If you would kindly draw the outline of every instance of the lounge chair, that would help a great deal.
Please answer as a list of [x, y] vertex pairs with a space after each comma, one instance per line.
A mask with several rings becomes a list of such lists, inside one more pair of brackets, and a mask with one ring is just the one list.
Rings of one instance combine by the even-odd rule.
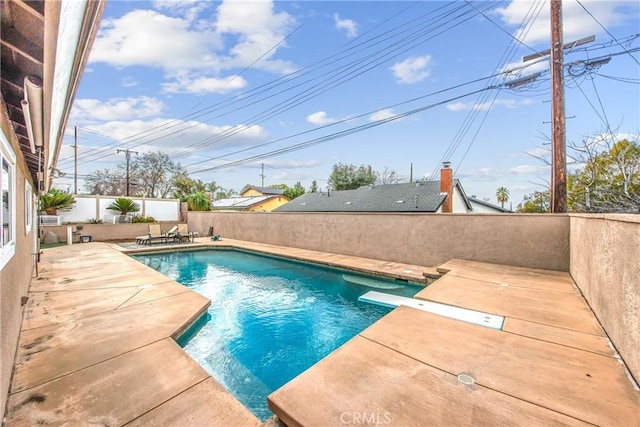
[[179, 226], [175, 225], [173, 227], [166, 232], [164, 233], [167, 239], [168, 240], [173, 239], [171, 240], [175, 240], [177, 232], [178, 232], [178, 227]]
[[155, 241], [161, 241], [165, 243], [167, 242], [167, 234], [162, 232], [160, 224], [155, 223], [151, 223], [149, 226], [149, 231], [147, 243], [151, 244]]
[[189, 242], [193, 242], [194, 238], [194, 233], [189, 231], [188, 226], [188, 224], [184, 223], [180, 223], [182, 224], [178, 224], [178, 231], [177, 231], [175, 239], [180, 243], [185, 240]]

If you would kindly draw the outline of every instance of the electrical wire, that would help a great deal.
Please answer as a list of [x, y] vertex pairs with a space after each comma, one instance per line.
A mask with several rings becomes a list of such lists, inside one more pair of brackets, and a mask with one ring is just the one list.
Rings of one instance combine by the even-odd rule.
[[615, 40], [619, 47], [620, 47], [640, 66], [640, 62], [630, 53], [632, 52], [627, 51], [624, 47], [616, 38], [616, 37], [611, 34], [604, 25], [600, 23], [594, 15], [584, 6], [580, 0], [576, 0], [576, 1], [581, 7], [599, 26], [614, 40]]

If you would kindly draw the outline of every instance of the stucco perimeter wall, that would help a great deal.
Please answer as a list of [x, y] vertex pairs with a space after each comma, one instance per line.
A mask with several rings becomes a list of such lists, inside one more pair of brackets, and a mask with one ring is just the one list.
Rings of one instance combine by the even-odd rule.
[[[88, 235], [92, 236], [92, 241], [112, 241], [133, 240], [138, 236], [143, 236], [149, 233], [149, 223], [124, 223], [122, 224], [82, 224], [82, 230], [79, 230], [80, 235]], [[59, 226], [41, 226], [41, 238], [48, 232], [52, 232], [57, 235], [60, 242], [67, 242], [67, 230], [70, 226], [72, 232], [76, 231], [76, 225], [63, 225]], [[160, 222], [162, 231], [168, 231], [178, 222]], [[80, 237], [75, 237], [74, 241], [78, 242]]]
[[571, 239], [570, 273], [636, 380], [640, 383], [640, 215], [603, 214], [578, 215], [573, 213], [570, 217]]
[[505, 214], [400, 214], [332, 213], [264, 213], [230, 212], [189, 212], [188, 217], [189, 228], [204, 233], [213, 225], [215, 233], [228, 238], [357, 256], [428, 266], [436, 266], [453, 258], [565, 271], [569, 269], [569, 219], [567, 215]]

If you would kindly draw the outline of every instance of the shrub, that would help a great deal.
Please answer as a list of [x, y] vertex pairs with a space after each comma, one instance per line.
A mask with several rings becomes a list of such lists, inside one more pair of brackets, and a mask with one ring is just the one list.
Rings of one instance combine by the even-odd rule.
[[131, 218], [131, 222], [134, 223], [155, 223], [156, 221], [154, 217], [150, 216], [144, 217], [146, 216], [140, 216], [136, 215]]
[[103, 220], [99, 218], [92, 218], [87, 221], [91, 224], [103, 224]]
[[208, 196], [202, 192], [198, 192], [192, 194], [187, 197], [187, 202], [190, 210], [195, 211], [206, 211], [210, 210], [210, 206], [211, 202]]

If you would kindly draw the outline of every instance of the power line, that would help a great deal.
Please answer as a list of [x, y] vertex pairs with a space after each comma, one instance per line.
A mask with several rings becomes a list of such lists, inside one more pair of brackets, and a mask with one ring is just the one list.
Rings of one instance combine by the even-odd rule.
[[603, 24], [601, 24], [593, 14], [584, 6], [580, 0], [576, 0], [576, 1], [582, 8], [608, 35], [614, 40], [615, 40], [619, 47], [621, 47], [639, 66], [640, 62], [628, 51], [618, 41], [615, 36], [614, 36], [605, 28]]
[[[395, 42], [391, 45], [386, 47], [383, 49], [373, 53], [372, 55], [376, 55], [397, 47], [398, 43], [402, 42], [404, 43], [413, 42], [409, 47], [401, 51], [398, 51], [390, 57], [383, 58], [383, 61], [387, 61], [405, 52], [422, 41], [417, 37], [422, 37], [432, 31], [431, 29], [424, 30], [422, 25], [416, 24], [408, 28], [405, 26], [399, 26], [394, 29], [398, 31], [398, 34], [409, 33], [399, 42]], [[311, 97], [308, 89], [304, 89], [297, 95], [279, 104], [280, 109], [273, 112], [273, 107], [268, 108], [258, 115], [249, 120], [258, 119], [262, 121], [272, 117], [279, 113], [281, 113], [297, 106], [313, 97], [318, 96], [318, 90], [316, 90]], [[200, 146], [200, 147], [221, 141], [242, 131], [244, 129], [238, 128], [234, 128], [228, 131], [224, 131], [221, 135], [203, 140], [198, 143], [192, 144], [177, 152], [172, 153], [173, 157], [190, 152], [189, 148]], [[452, 10], [444, 11], [439, 15], [436, 16], [436, 22], [445, 18], [448, 19], [439, 25], [442, 26], [465, 15], [450, 16], [452, 11], [461, 10], [462, 6], [458, 6]], [[323, 93], [340, 85], [363, 73], [380, 65], [383, 62], [379, 61], [377, 64], [375, 63], [367, 68], [359, 72], [354, 76], [352, 75], [345, 80], [341, 77], [343, 80], [333, 84], [334, 85], [320, 92]], [[374, 40], [376, 38], [372, 38], [342, 53], [332, 56], [331, 58], [341, 55], [345, 58], [351, 57], [352, 55], [346, 56], [349, 51], [364, 45]], [[164, 137], [166, 137], [180, 132], [184, 132], [194, 126], [189, 126], [183, 129], [180, 129], [167, 135], [147, 141], [138, 145], [147, 144]], [[341, 66], [342, 68], [347, 70], [365, 59], [358, 59], [360, 60], [353, 61], [345, 66]], [[441, 7], [432, 12], [428, 13], [422, 16], [428, 16], [449, 6], [448, 4]], [[168, 126], [163, 129], [161, 125], [156, 127], [155, 133], [170, 128]], [[297, 85], [293, 87], [298, 87], [319, 78], [317, 77]], [[256, 101], [253, 101], [253, 104], [265, 100], [274, 96], [274, 94]], [[489, 1], [482, 4], [488, 8], [491, 4]], [[341, 68], [337, 68], [332, 71], [334, 74], [339, 72]], [[248, 103], [244, 106], [231, 111], [232, 112], [247, 107]], [[454, 25], [459, 25], [472, 17], [470, 17]], [[443, 32], [452, 28], [450, 27], [436, 34], [437, 35], [442, 34]], [[380, 43], [379, 41], [371, 45], [374, 46]], [[337, 62], [335, 61], [331, 61], [327, 65]], [[216, 116], [216, 117], [220, 117], [229, 113]], [[317, 88], [320, 86], [316, 85], [311, 87]], [[302, 96], [302, 98], [295, 99], [296, 96], [298, 97]], [[130, 139], [126, 142], [131, 142], [134, 140]], [[267, 113], [272, 110], [272, 115]], [[324, 75], [319, 77], [326, 77], [326, 72]], [[294, 77], [296, 78], [303, 74], [298, 74], [299, 75]], [[318, 61], [318, 63], [322, 63], [324, 61]], [[284, 82], [280, 82], [276, 86], [281, 84]], [[274, 86], [273, 86], [267, 89], [272, 89]], [[170, 127], [174, 127], [176, 125], [171, 125]], [[390, 40], [388, 36], [386, 40]], [[190, 117], [198, 117], [192, 115]], [[242, 98], [242, 95], [237, 96]], [[250, 125], [245, 127], [246, 128], [250, 127]], [[419, 30], [414, 31], [416, 28]], [[100, 158], [106, 157], [105, 155]], [[416, 19], [412, 20], [416, 22]], [[204, 111], [205, 109], [199, 110]], [[312, 70], [308, 72], [315, 71]], [[265, 91], [260, 91], [260, 93]], [[138, 134], [145, 133], [142, 132]], [[232, 102], [236, 103], [237, 101]]]

